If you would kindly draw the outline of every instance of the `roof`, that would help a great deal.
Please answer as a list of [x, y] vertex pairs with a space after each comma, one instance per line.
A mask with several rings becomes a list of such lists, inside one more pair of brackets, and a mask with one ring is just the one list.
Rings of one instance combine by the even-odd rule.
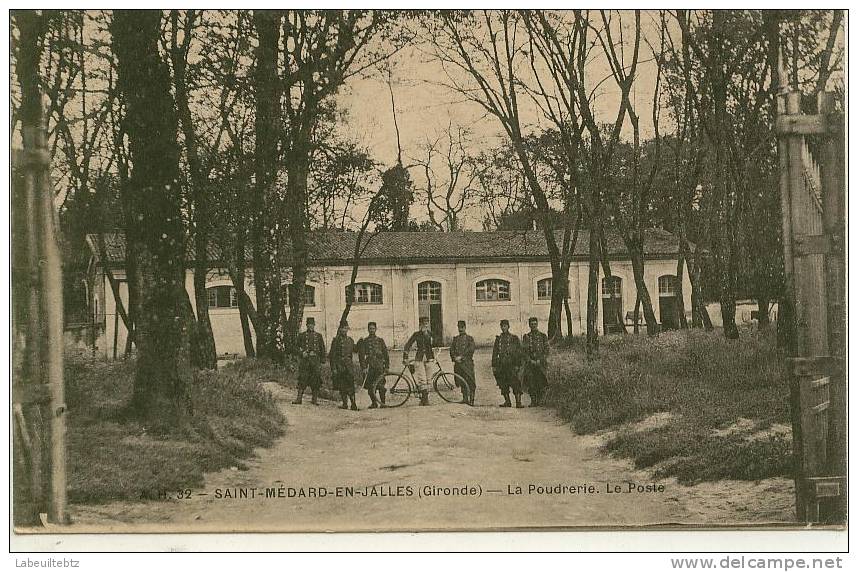
[[[531, 261], [548, 260], [548, 251], [543, 231], [523, 231], [445, 232], [383, 232], [364, 237], [369, 241], [361, 257], [362, 264], [415, 263], [439, 263], [457, 261]], [[312, 231], [308, 237], [310, 263], [314, 265], [351, 264], [358, 236], [354, 231]], [[644, 253], [647, 258], [665, 258], [675, 256], [678, 251], [678, 239], [672, 234], [662, 229], [646, 229], [644, 236]], [[115, 265], [123, 265], [125, 257], [125, 239], [121, 233], [104, 234], [108, 261]], [[626, 258], [627, 251], [619, 235], [611, 232], [607, 238], [608, 255], [612, 258]], [[573, 256], [581, 260], [588, 257], [589, 230], [581, 229]], [[218, 245], [211, 244], [208, 257], [212, 263], [223, 262], [226, 258]], [[89, 242], [95, 256], [99, 258], [96, 235], [90, 235]], [[283, 250], [283, 265], [289, 265], [289, 244]], [[562, 247], [562, 231], [556, 233], [558, 245]], [[245, 258], [250, 262], [252, 258], [249, 248]], [[186, 260], [191, 261], [193, 257], [190, 253]]]

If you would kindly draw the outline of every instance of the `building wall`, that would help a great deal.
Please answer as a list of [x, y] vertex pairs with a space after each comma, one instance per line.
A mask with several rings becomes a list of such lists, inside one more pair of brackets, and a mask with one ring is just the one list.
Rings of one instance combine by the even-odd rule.
[[[376, 321], [379, 335], [394, 347], [401, 347], [418, 325], [418, 284], [429, 279], [441, 283], [443, 333], [446, 344], [457, 332], [457, 320], [467, 321], [469, 332], [481, 346], [490, 344], [498, 332], [500, 319], [509, 319], [513, 333], [525, 333], [529, 316], [539, 317], [542, 331], [546, 331], [550, 304], [549, 300], [537, 300], [537, 281], [551, 276], [549, 263], [510, 262], [506, 263], [463, 263], [379, 266], [368, 266], [359, 270], [357, 281], [381, 284], [383, 291], [383, 304], [353, 305], [348, 318], [352, 335], [356, 340], [365, 334], [367, 321]], [[345, 304], [345, 288], [350, 283], [351, 268], [346, 265], [312, 269], [307, 283], [315, 288], [315, 305], [305, 307], [305, 317], [314, 317], [317, 329], [328, 342], [335, 333]], [[209, 308], [218, 354], [245, 354], [238, 308]], [[105, 328], [103, 337], [98, 340], [98, 350], [111, 357], [115, 331], [119, 356], [124, 351], [126, 332], [122, 322], [118, 319], [118, 330], [114, 330], [116, 307], [106, 279], [102, 274], [99, 285]], [[574, 262], [570, 271], [570, 309], [574, 326], [572, 334], [582, 334], [586, 327], [587, 282], [588, 272], [587, 262]], [[659, 316], [658, 276], [675, 273], [676, 260], [647, 260], [645, 268], [645, 280], [652, 299], [654, 312]], [[476, 300], [476, 283], [487, 278], [500, 278], [510, 283], [511, 300], [502, 302], [481, 302]], [[634, 309], [636, 293], [630, 261], [612, 261], [611, 274], [622, 279], [622, 296], [623, 316]], [[211, 270], [207, 277], [207, 287], [232, 284], [225, 272]], [[685, 273], [683, 288], [685, 307], [690, 315], [690, 283]], [[193, 271], [186, 272], [186, 286], [193, 306]], [[600, 274], [598, 331], [602, 332], [601, 273]], [[248, 276], [246, 290], [255, 303], [252, 276]], [[122, 300], [127, 304], [127, 289], [124, 283], [121, 289]], [[118, 277], [123, 277], [122, 272], [113, 272]]]

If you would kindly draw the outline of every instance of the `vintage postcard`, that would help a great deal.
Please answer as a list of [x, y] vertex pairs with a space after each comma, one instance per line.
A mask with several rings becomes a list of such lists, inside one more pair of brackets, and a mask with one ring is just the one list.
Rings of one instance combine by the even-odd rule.
[[12, 335], [13, 519], [16, 533], [155, 532], [481, 531], [658, 528], [846, 527], [845, 199], [846, 13], [842, 10], [533, 10], [11, 10]]

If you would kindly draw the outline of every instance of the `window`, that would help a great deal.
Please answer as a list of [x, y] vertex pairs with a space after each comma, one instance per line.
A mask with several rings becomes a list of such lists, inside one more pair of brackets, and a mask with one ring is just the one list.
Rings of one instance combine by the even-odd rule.
[[672, 275], [664, 275], [658, 278], [658, 284], [659, 296], [675, 296], [676, 292], [676, 276]]
[[612, 277], [605, 277], [602, 281], [602, 298], [609, 298], [613, 297], [618, 298], [622, 296], [622, 279], [613, 275]]
[[418, 301], [441, 302], [441, 286], [440, 282], [430, 281], [418, 283]]
[[369, 283], [355, 283], [353, 289], [350, 285], [346, 287], [346, 301], [356, 305], [365, 304], [383, 304], [383, 292], [381, 284]]
[[510, 301], [510, 282], [499, 279], [487, 279], [476, 283], [476, 300], [489, 302], [504, 301]]
[[237, 308], [238, 306], [237, 294], [234, 287], [227, 285], [215, 286], [207, 289], [208, 299], [208, 304], [210, 308]]
[[[304, 295], [304, 303], [305, 307], [309, 306], [310, 307], [315, 306], [315, 287], [305, 284]], [[283, 305], [288, 307], [289, 303], [289, 284], [283, 284], [281, 287], [282, 291]]]
[[537, 300], [550, 300], [552, 296], [552, 278], [545, 278], [537, 281]]

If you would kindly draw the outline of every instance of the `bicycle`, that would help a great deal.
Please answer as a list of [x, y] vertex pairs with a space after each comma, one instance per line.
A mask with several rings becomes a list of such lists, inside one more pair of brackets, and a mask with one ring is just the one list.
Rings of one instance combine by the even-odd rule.
[[[412, 394], [419, 395], [419, 390], [413, 374], [412, 367], [414, 360], [410, 361], [403, 365], [401, 372], [389, 371], [379, 378], [377, 388], [386, 387], [386, 407], [398, 407], [404, 404], [410, 398]], [[430, 382], [436, 393], [445, 401], [451, 403], [463, 403], [463, 390], [468, 387], [466, 380], [461, 376], [452, 372], [444, 371], [437, 359], [433, 360], [438, 370], [431, 377]]]

